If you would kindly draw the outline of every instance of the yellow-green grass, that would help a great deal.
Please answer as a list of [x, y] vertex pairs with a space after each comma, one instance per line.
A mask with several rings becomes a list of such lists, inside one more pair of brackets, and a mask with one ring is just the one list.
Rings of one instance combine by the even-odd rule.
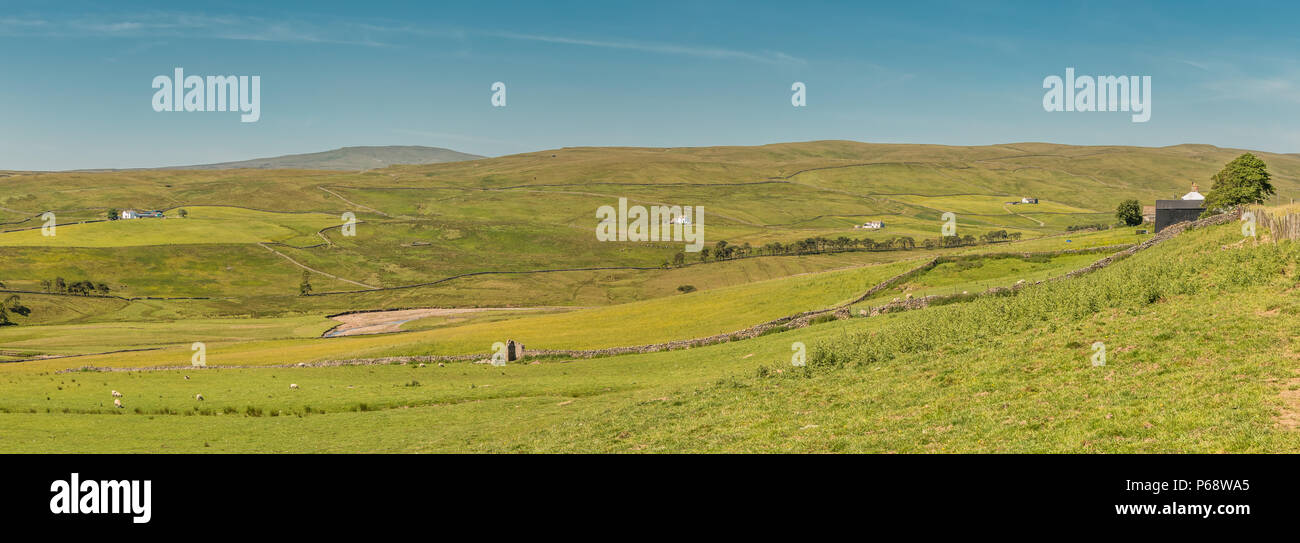
[[[426, 287], [307, 297], [297, 296], [301, 269], [258, 246], [212, 245], [195, 252], [195, 246], [159, 246], [141, 250], [134, 248], [0, 248], [0, 279], [11, 289], [41, 291], [40, 278], [64, 277], [67, 282], [88, 280], [110, 284], [113, 293], [124, 296], [208, 296], [210, 300], [138, 300], [130, 302], [92, 298], [22, 294], [24, 302], [35, 310], [30, 318], [18, 318], [20, 325], [81, 321], [178, 319], [229, 316], [269, 316], [302, 313], [327, 314], [361, 310], [427, 307], [586, 306], [610, 305], [678, 294], [677, 286], [691, 285], [700, 290], [931, 255], [931, 251], [890, 251], [781, 256], [730, 260], [663, 270], [608, 270], [473, 276]], [[312, 282], [316, 292], [356, 290], [362, 288], [313, 273]], [[58, 304], [91, 304], [78, 311], [64, 311]], [[329, 269], [346, 276], [352, 269]]]
[[[685, 339], [733, 331], [789, 314], [826, 307], [851, 298], [882, 280], [914, 266], [934, 252], [869, 252], [745, 259], [651, 273], [620, 271], [570, 273], [583, 279], [581, 284], [555, 274], [538, 274], [537, 292], [568, 283], [580, 288], [570, 294], [598, 305], [653, 296], [652, 300], [545, 317], [527, 313], [451, 323], [439, 318], [407, 322], [402, 329], [434, 331], [393, 337], [313, 339], [333, 323], [317, 317], [252, 320], [258, 323], [322, 323], [292, 332], [274, 327], [275, 334], [249, 334], [240, 329], [240, 319], [203, 319], [204, 313], [219, 313], [221, 301], [141, 301], [129, 303], [113, 300], [26, 295], [30, 306], [53, 322], [78, 322], [78, 326], [21, 326], [0, 330], [0, 346], [21, 347], [33, 353], [56, 354], [103, 352], [144, 346], [169, 348], [177, 352], [145, 353], [125, 359], [111, 357], [70, 360], [71, 367], [82, 365], [170, 365], [181, 359], [192, 341], [208, 341], [214, 364], [282, 364], [287, 362], [389, 355], [483, 353], [495, 342], [510, 337], [537, 348], [586, 349]], [[1102, 254], [1064, 256], [1042, 264], [1019, 264], [1019, 259], [994, 259], [987, 265], [944, 276], [942, 267], [905, 285], [920, 295], [1045, 278], [1084, 266]], [[441, 287], [466, 295], [465, 302], [480, 301], [490, 279], [475, 278], [467, 285]], [[306, 298], [323, 303], [338, 298], [335, 307], [360, 306], [371, 294]], [[96, 313], [85, 310], [54, 312], [51, 302], [113, 305]], [[507, 280], [500, 285], [501, 302], [518, 301], [518, 282]], [[891, 289], [868, 301], [868, 305], [899, 293]], [[148, 328], [155, 337], [148, 339], [127, 332]], [[683, 295], [676, 289], [688, 285], [702, 291]], [[905, 257], [911, 260], [881, 265], [871, 265]], [[827, 268], [867, 266], [827, 273]], [[1011, 251], [1028, 242], [1005, 244]], [[595, 296], [579, 294], [590, 287]], [[387, 307], [418, 307], [399, 303]], [[288, 296], [295, 303], [302, 297]]]
[[16, 350], [45, 355], [69, 355], [135, 349], [190, 347], [193, 342], [230, 342], [286, 338], [317, 337], [338, 323], [318, 316], [299, 316], [301, 317], [216, 319], [189, 319], [176, 321], [104, 322], [34, 326], [0, 326], [0, 350]]
[[1069, 272], [1085, 267], [1106, 256], [1105, 252], [1104, 253], [1069, 254], [1051, 257], [1041, 256], [1026, 258], [1012, 256], [943, 262], [920, 274], [898, 283], [855, 305], [854, 310], [878, 306], [909, 294], [915, 297], [934, 295], [953, 295], [967, 293], [981, 293], [995, 287], [1008, 287], [1019, 281], [1033, 282], [1061, 276]]
[[[32, 370], [0, 372], [0, 450], [7, 452], [1042, 452], [1138, 453], [1295, 452], [1300, 449], [1300, 433], [1276, 422], [1288, 408], [1280, 394], [1294, 388], [1300, 291], [1295, 289], [1294, 250], [1249, 246], [1224, 255], [1220, 246], [1237, 235], [1220, 228], [1134, 257], [1085, 279], [1084, 294], [1098, 305], [1081, 316], [1065, 313], [878, 361], [835, 368], [813, 364], [806, 370], [790, 367], [790, 343], [800, 340], [814, 350], [867, 331], [884, 338], [908, 333], [914, 321], [950, 319], [956, 306], [829, 323], [760, 338], [688, 350], [499, 368], [465, 363], [315, 368], [218, 369], [144, 372], [47, 374]], [[1115, 285], [1158, 262], [1190, 272], [1182, 277], [1215, 285], [1171, 284], [1159, 302], [1109, 297], [1088, 288]], [[1010, 314], [1020, 313], [1036, 296], [994, 299]], [[1107, 342], [1109, 356], [1105, 366], [1093, 366], [1089, 345], [1098, 340]], [[1238, 277], [1230, 263], [1264, 266], [1269, 273]], [[123, 391], [126, 409], [113, 409], [110, 390]]]
[[[247, 314], [262, 304], [262, 296], [297, 295], [303, 269], [258, 245], [210, 245], [166, 245], [143, 247], [56, 248], [52, 247], [0, 247], [0, 279], [9, 289], [39, 292], [43, 290], [42, 280], [54, 281], [61, 276], [68, 283], [87, 281], [105, 284], [110, 287], [110, 294], [122, 296], [240, 298], [244, 310], [233, 314]], [[359, 287], [314, 273], [310, 281], [318, 291], [339, 290]]]
[[959, 220], [963, 214], [980, 215], [993, 215], [1036, 212], [1041, 213], [1095, 213], [1096, 210], [1082, 208], [1044, 199], [1040, 199], [1038, 204], [1008, 204], [1008, 202], [1020, 202], [1019, 197], [967, 195], [955, 196], [929, 196], [897, 195], [889, 198], [926, 207], [939, 211], [957, 213]]
[[182, 207], [189, 212], [188, 218], [179, 218], [179, 210], [167, 211], [167, 219], [143, 219], [121, 220], [58, 226], [52, 236], [46, 236], [41, 228], [7, 232], [0, 235], [0, 246], [37, 247], [132, 247], [162, 245], [188, 245], [278, 242], [319, 243], [324, 241], [314, 235], [317, 230], [341, 224], [341, 217], [320, 213], [279, 213], [228, 207], [203, 207]]
[[[354, 239], [328, 233], [336, 248], [283, 251], [314, 268], [367, 284], [392, 286], [426, 282], [461, 273], [490, 270], [530, 270], [592, 265], [657, 266], [681, 249], [679, 243], [596, 243], [594, 209], [624, 195], [639, 203], [703, 203], [709, 214], [706, 241], [759, 244], [818, 236], [885, 239], [904, 234], [919, 239], [938, 235], [939, 208], [959, 209], [960, 232], [974, 235], [1001, 228], [1032, 237], [1076, 224], [1109, 222], [1111, 209], [1122, 199], [1136, 197], [1144, 201], [1183, 191], [1189, 179], [1205, 179], [1240, 151], [1206, 146], [1178, 146], [1158, 149], [1017, 144], [974, 147], [865, 144], [838, 140], [762, 146], [677, 149], [599, 148], [567, 149], [460, 163], [395, 167], [367, 173], [313, 172], [286, 170], [16, 173], [3, 179], [0, 207], [32, 213], [53, 208], [62, 221], [101, 218], [107, 208], [167, 208], [189, 204], [193, 222], [139, 220], [64, 226], [55, 238], [43, 238], [37, 230], [0, 234], [0, 280], [30, 287], [46, 276], [111, 275], [116, 277], [77, 277], [106, 282], [125, 295], [230, 297], [254, 311], [318, 306], [285, 298], [264, 305], [255, 296], [293, 296], [299, 268], [267, 252], [255, 266], [232, 264], [257, 258], [217, 244], [276, 240], [299, 245], [319, 244], [318, 227], [337, 223], [340, 211], [353, 209], [365, 220]], [[474, 302], [472, 294], [452, 289], [418, 294], [368, 295], [379, 302], [356, 309], [384, 307], [391, 303], [497, 305]], [[230, 224], [181, 232], [225, 212], [206, 205], [248, 205], [278, 211], [316, 211], [321, 215], [229, 216]], [[1300, 158], [1264, 153], [1283, 199], [1300, 188]], [[195, 245], [153, 245], [142, 255], [72, 252], [84, 245], [137, 253], [142, 245], [195, 243]], [[890, 226], [880, 233], [852, 230], [853, 222], [882, 218]], [[313, 282], [317, 292], [353, 288], [318, 275]], [[1039, 197], [1044, 204], [1002, 207], [999, 203], [1026, 195]], [[559, 296], [539, 292], [523, 304], [557, 305]], [[228, 266], [247, 289], [221, 277]], [[1094, 211], [1090, 214], [1043, 212], [1055, 208]], [[561, 290], [593, 292], [597, 289], [566, 284]], [[627, 301], [620, 292], [605, 291], [610, 301]], [[586, 294], [572, 304], [592, 305]], [[177, 262], [187, 269], [168, 272]]]
[[[973, 254], [1011, 252], [1052, 252], [1124, 245], [1130, 245], [1140, 243], [1152, 237], [1153, 228], [1150, 224], [1136, 227], [1113, 228], [1104, 230], [1093, 230], [1024, 239], [1018, 242], [983, 245], [961, 249], [960, 254]], [[1138, 230], [1146, 230], [1147, 234], [1137, 234]]]
[[[704, 337], [734, 331], [799, 312], [828, 307], [850, 300], [883, 280], [919, 264], [915, 260], [758, 282], [620, 305], [533, 316], [394, 335], [353, 336], [322, 339], [299, 339], [215, 342], [208, 346], [208, 365], [265, 365], [340, 359], [408, 355], [452, 355], [489, 353], [493, 343], [513, 339], [533, 349], [593, 349], [645, 344]], [[84, 366], [137, 367], [174, 365], [188, 356], [189, 343], [184, 343], [171, 349], [138, 353], [128, 358], [116, 356], [90, 356], [24, 363], [26, 370], [75, 368]]]

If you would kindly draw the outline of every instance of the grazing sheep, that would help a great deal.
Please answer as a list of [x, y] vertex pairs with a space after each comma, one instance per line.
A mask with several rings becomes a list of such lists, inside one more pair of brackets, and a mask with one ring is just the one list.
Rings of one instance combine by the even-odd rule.
[[426, 364], [424, 363], [419, 363], [417, 367], [422, 368], [426, 366]]
[[114, 399], [114, 403], [115, 407], [120, 408], [125, 408], [119, 399]]
[[111, 393], [112, 397], [116, 398], [120, 398], [124, 395], [118, 391], [112, 389]]
[[185, 375], [184, 378], [186, 380], [190, 380], [190, 377], [187, 375]]
[[300, 387], [296, 384], [290, 384], [289, 387], [291, 389], [297, 389]]
[[195, 399], [198, 401], [203, 401], [204, 399], [203, 395], [201, 394], [196, 394], [196, 395]]

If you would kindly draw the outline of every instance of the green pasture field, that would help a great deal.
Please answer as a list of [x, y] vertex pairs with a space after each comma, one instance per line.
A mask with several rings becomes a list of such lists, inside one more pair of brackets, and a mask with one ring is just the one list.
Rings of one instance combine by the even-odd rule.
[[[848, 319], [753, 339], [682, 351], [498, 367], [465, 363], [331, 367], [50, 373], [49, 363], [0, 365], [0, 451], [17, 452], [851, 452], [1291, 452], [1300, 449], [1300, 434], [1277, 422], [1290, 408], [1281, 394], [1300, 387], [1295, 378], [1300, 297], [1294, 263], [1299, 254], [1292, 243], [1220, 247], [1240, 237], [1233, 224], [1191, 232], [1079, 279], [1030, 287], [1023, 294], [877, 317]], [[939, 335], [970, 334], [964, 341], [914, 342], [912, 334], [926, 330]], [[793, 342], [807, 344], [808, 367], [790, 365]], [[1108, 356], [1104, 366], [1092, 362], [1092, 341], [1106, 342]], [[123, 391], [125, 410], [112, 408], [110, 390]]]
[[288, 338], [317, 337], [339, 323], [317, 316], [304, 317], [213, 319], [189, 319], [178, 321], [102, 322], [37, 326], [18, 326], [0, 327], [0, 345], [6, 350], [19, 350], [47, 355], [70, 355], [133, 349], [146, 349], [184, 345], [188, 348], [192, 342], [230, 342]]
[[307, 243], [313, 244], [325, 241], [315, 235], [316, 231], [343, 223], [339, 217], [315, 213], [275, 213], [230, 207], [181, 207], [189, 213], [187, 218], [179, 218], [179, 209], [168, 211], [166, 219], [142, 219], [120, 220], [57, 226], [53, 236], [45, 236], [41, 228], [0, 233], [0, 246], [35, 247], [132, 247], [162, 245], [245, 244], [262, 242]]
[[[463, 325], [402, 334], [319, 338], [320, 332], [294, 339], [264, 339], [209, 344], [208, 365], [270, 365], [338, 359], [392, 356], [488, 354], [493, 343], [513, 338], [533, 349], [592, 349], [690, 339], [735, 331], [792, 314], [846, 302], [885, 279], [919, 264], [915, 260], [757, 282], [625, 304], [487, 322], [471, 322]], [[189, 356], [190, 340], [183, 340], [169, 349], [137, 353], [129, 357], [103, 355], [24, 363], [27, 368], [78, 367], [86, 366], [137, 367], [173, 365]], [[418, 320], [409, 324], [416, 329], [440, 322], [422, 323]], [[104, 334], [112, 334], [112, 327], [106, 327]]]
[[951, 295], [969, 293], [980, 293], [995, 287], [1008, 287], [1019, 281], [1033, 282], [1061, 276], [1071, 271], [1085, 267], [1105, 257], [1106, 253], [1086, 253], [1054, 256], [1040, 256], [1030, 257], [1010, 256], [943, 262], [926, 271], [879, 292], [874, 296], [854, 305], [854, 310], [879, 306], [909, 294], [915, 297], [934, 295]]
[[[1292, 407], [1279, 394], [1295, 388], [1296, 253], [1293, 244], [1243, 245], [1234, 226], [1195, 230], [1085, 277], [1030, 286], [1011, 297], [967, 299], [922, 310], [829, 322], [741, 341], [680, 351], [497, 367], [465, 363], [298, 368], [297, 363], [388, 356], [486, 354], [494, 342], [515, 339], [534, 349], [595, 349], [663, 342], [732, 332], [787, 315], [844, 304], [883, 280], [944, 254], [991, 257], [940, 265], [858, 306], [875, 305], [903, 295], [949, 294], [1054, 277], [1102, 258], [1104, 253], [1002, 258], [997, 253], [1050, 252], [1141, 243], [1145, 226], [1066, 233], [1067, 227], [1114, 223], [1114, 207], [1124, 199], [1176, 198], [1243, 151], [1198, 145], [1146, 148], [1025, 143], [960, 147], [824, 141], [751, 147], [652, 148], [571, 148], [455, 163], [399, 166], [364, 172], [281, 170], [58, 172], [14, 172], [0, 178], [0, 279], [33, 312], [0, 332], [0, 451], [343, 451], [1295, 452], [1295, 432], [1277, 423]], [[685, 242], [608, 243], [595, 240], [596, 209], [623, 196], [633, 204], [704, 205], [706, 245], [787, 243], [813, 238], [938, 238], [943, 211], [956, 212], [961, 236], [1007, 229], [1022, 241], [946, 249], [758, 257], [706, 263], [688, 252], [686, 267], [663, 267]], [[331, 314], [384, 308], [571, 307], [544, 315], [525, 311], [411, 321], [392, 334], [321, 339]], [[1275, 204], [1300, 195], [1300, 156], [1259, 153], [1274, 174]], [[65, 224], [52, 239], [40, 235], [38, 215], [54, 210], [60, 223], [102, 219], [109, 208], [165, 209], [169, 218]], [[109, 285], [113, 298], [32, 293], [58, 277]], [[86, 366], [132, 368], [186, 365], [195, 341], [206, 342], [209, 369], [54, 373]], [[1112, 358], [1103, 371], [1086, 363], [1092, 341], [1106, 341]], [[794, 341], [808, 345], [808, 370], [788, 366]], [[360, 218], [356, 237], [344, 237], [337, 228], [346, 210]], [[111, 389], [126, 392], [126, 409], [111, 408]], [[868, 219], [887, 223], [881, 232], [852, 228]], [[305, 266], [314, 295], [298, 295]], [[1038, 205], [1006, 205], [1025, 196], [1040, 198]]]

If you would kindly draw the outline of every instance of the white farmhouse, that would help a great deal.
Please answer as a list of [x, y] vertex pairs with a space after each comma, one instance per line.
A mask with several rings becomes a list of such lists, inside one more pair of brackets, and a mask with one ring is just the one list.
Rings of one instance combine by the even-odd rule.
[[127, 209], [120, 212], [120, 218], [124, 220], [146, 218], [165, 218], [164, 214], [160, 211], [144, 211], [132, 209]]

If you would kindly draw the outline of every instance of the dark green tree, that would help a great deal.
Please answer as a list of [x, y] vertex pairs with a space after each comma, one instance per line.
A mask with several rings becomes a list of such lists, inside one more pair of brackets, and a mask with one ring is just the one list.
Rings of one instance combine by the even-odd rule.
[[1275, 189], [1271, 183], [1271, 177], [1264, 162], [1251, 153], [1246, 153], [1232, 160], [1221, 170], [1211, 177], [1213, 184], [1210, 191], [1206, 196], [1204, 216], [1224, 211], [1238, 205], [1262, 203], [1275, 194]]
[[23, 305], [18, 295], [15, 294], [8, 297], [0, 305], [0, 326], [16, 324], [12, 322], [9, 314], [12, 313], [23, 316], [28, 316], [31, 312], [30, 308]]
[[302, 273], [302, 279], [300, 285], [300, 295], [305, 296], [309, 295], [312, 291], [312, 286], [310, 283], [310, 273], [306, 269]]
[[1135, 226], [1141, 224], [1143, 220], [1140, 202], [1135, 199], [1129, 199], [1121, 202], [1116, 209], [1116, 217], [1121, 224], [1127, 226]]

